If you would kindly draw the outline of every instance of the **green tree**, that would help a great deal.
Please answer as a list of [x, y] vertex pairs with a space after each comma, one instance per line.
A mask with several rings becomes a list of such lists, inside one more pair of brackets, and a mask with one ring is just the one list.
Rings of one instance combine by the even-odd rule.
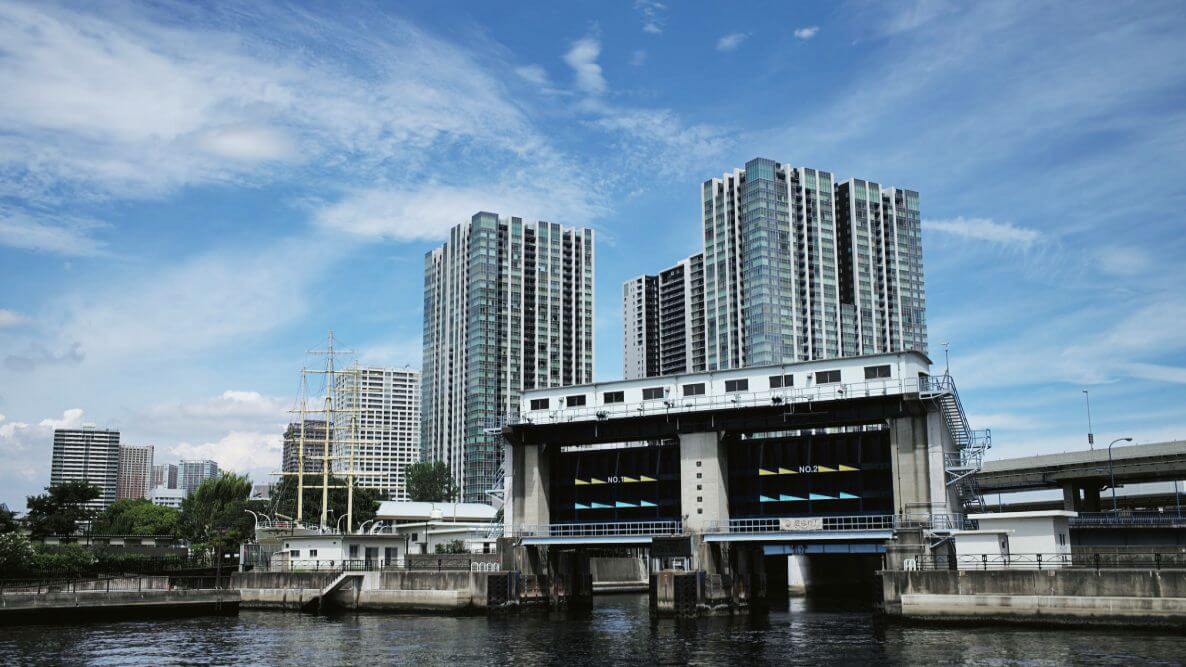
[[441, 461], [419, 462], [406, 467], [405, 472], [406, 487], [409, 497], [413, 501], [428, 502], [440, 502], [451, 501], [456, 498], [458, 490], [447, 464]]
[[144, 535], [165, 536], [176, 535], [179, 529], [180, 511], [174, 508], [159, 506], [146, 499], [123, 499], [117, 501], [100, 513], [94, 520], [92, 532], [97, 534], [114, 535]]
[[24, 571], [28, 569], [35, 555], [34, 548], [27, 537], [17, 532], [8, 532], [0, 535], [0, 569], [7, 573]]
[[252, 507], [249, 498], [252, 483], [248, 477], [231, 473], [224, 473], [219, 476], [204, 480], [182, 503], [179, 526], [181, 533], [195, 548], [211, 550], [217, 556], [234, 549], [240, 544], [253, 536], [254, 519], [246, 510]]
[[464, 542], [461, 540], [453, 540], [446, 543], [438, 543], [435, 547], [435, 553], [440, 554], [460, 554], [465, 553]]
[[9, 510], [6, 506], [0, 504], [0, 534], [5, 534], [16, 531], [19, 525], [14, 512]]
[[28, 512], [24, 522], [34, 537], [43, 537], [49, 535], [71, 535], [76, 531], [79, 523], [89, 521], [93, 518], [94, 512], [86, 507], [85, 503], [98, 499], [101, 493], [99, 488], [84, 481], [75, 481], [46, 487], [46, 493], [40, 495], [27, 497]]
[[[286, 476], [273, 488], [270, 507], [265, 513], [282, 515], [292, 518], [296, 518], [296, 498], [298, 491], [298, 481], [296, 476]], [[353, 495], [353, 522], [355, 527], [375, 517], [381, 497], [379, 490], [361, 488], [356, 482]], [[322, 478], [320, 474], [306, 474], [304, 482], [303, 521], [319, 520], [322, 500], [321, 495]], [[330, 521], [335, 523], [346, 515], [348, 507], [348, 496], [345, 479], [331, 476], [329, 480], [330, 489], [329, 498]]]

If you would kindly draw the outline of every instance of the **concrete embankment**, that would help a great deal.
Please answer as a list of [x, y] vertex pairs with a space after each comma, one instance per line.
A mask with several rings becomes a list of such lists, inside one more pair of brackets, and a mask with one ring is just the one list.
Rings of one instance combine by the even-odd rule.
[[887, 571], [882, 573], [883, 608], [888, 615], [905, 619], [960, 622], [979, 621], [1056, 624], [1113, 624], [1186, 626], [1186, 570], [1118, 570], [1056, 569], [1050, 570]]
[[236, 614], [240, 601], [238, 591], [221, 589], [193, 590], [170, 588], [167, 577], [145, 577], [113, 580], [73, 582], [60, 586], [32, 586], [21, 588], [7, 588], [0, 597], [0, 623], [22, 623], [55, 622], [61, 620], [97, 619], [137, 616]]
[[[240, 591], [243, 607], [296, 610], [332, 607], [348, 609], [383, 611], [428, 611], [461, 612], [486, 608], [490, 603], [488, 584], [492, 576], [505, 586], [506, 574], [483, 572], [374, 571], [351, 573], [345, 577], [337, 573], [291, 572], [271, 573], [255, 572], [239, 573], [234, 576], [233, 585]], [[494, 597], [505, 602], [506, 594]], [[336, 583], [340, 584], [328, 591]]]

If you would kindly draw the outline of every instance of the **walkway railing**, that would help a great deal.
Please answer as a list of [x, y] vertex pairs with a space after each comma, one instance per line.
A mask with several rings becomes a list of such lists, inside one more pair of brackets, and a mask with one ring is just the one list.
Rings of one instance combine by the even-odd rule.
[[1076, 569], [1096, 570], [1109, 569], [1136, 569], [1143, 570], [1186, 569], [1186, 553], [1132, 552], [1093, 553], [1076, 552], [1071, 553], [971, 554], [951, 556], [933, 554], [907, 560], [903, 569], [938, 570], [1021, 570]]
[[567, 523], [536, 525], [521, 525], [514, 530], [514, 536], [519, 537], [607, 537], [630, 536], [659, 536], [679, 534], [681, 530], [681, 521], [668, 521], [608, 522], [598, 523]]
[[1168, 512], [1111, 512], [1079, 513], [1077, 517], [1071, 518], [1068, 523], [1073, 527], [1143, 526], [1151, 527], [1162, 526], [1186, 526], [1186, 510]]
[[859, 531], [921, 528], [926, 530], [945, 531], [967, 528], [969, 524], [963, 515], [935, 514], [909, 514], [905, 515], [861, 515], [775, 518], [753, 518], [731, 519], [710, 524], [708, 532], [727, 533], [805, 532], [810, 531]]

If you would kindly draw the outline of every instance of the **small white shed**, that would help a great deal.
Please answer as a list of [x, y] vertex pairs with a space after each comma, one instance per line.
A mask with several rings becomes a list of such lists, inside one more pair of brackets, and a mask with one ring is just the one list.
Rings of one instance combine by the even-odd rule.
[[967, 517], [977, 522], [978, 530], [953, 531], [959, 569], [1042, 568], [1062, 567], [1070, 564], [1071, 548], [1069, 532], [1069, 519], [1077, 516], [1077, 512], [1061, 510], [972, 514]]

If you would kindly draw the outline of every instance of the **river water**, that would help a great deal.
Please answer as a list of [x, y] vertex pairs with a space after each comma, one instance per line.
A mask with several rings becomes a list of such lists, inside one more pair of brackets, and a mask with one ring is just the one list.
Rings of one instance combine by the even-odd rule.
[[598, 596], [593, 610], [580, 613], [529, 613], [499, 617], [359, 614], [324, 616], [244, 610], [239, 616], [85, 623], [68, 626], [41, 625], [0, 627], [0, 665], [73, 664], [128, 665], [197, 664], [291, 664], [309, 667], [362, 664], [468, 665], [701, 664], [928, 664], [1044, 665], [1051, 664], [1183, 664], [1186, 660], [1186, 638], [1172, 631], [1145, 632], [1123, 629], [1032, 629], [1012, 627], [912, 627], [883, 622], [867, 608], [851, 603], [793, 600], [789, 609], [764, 615], [679, 621], [650, 619], [645, 595]]

